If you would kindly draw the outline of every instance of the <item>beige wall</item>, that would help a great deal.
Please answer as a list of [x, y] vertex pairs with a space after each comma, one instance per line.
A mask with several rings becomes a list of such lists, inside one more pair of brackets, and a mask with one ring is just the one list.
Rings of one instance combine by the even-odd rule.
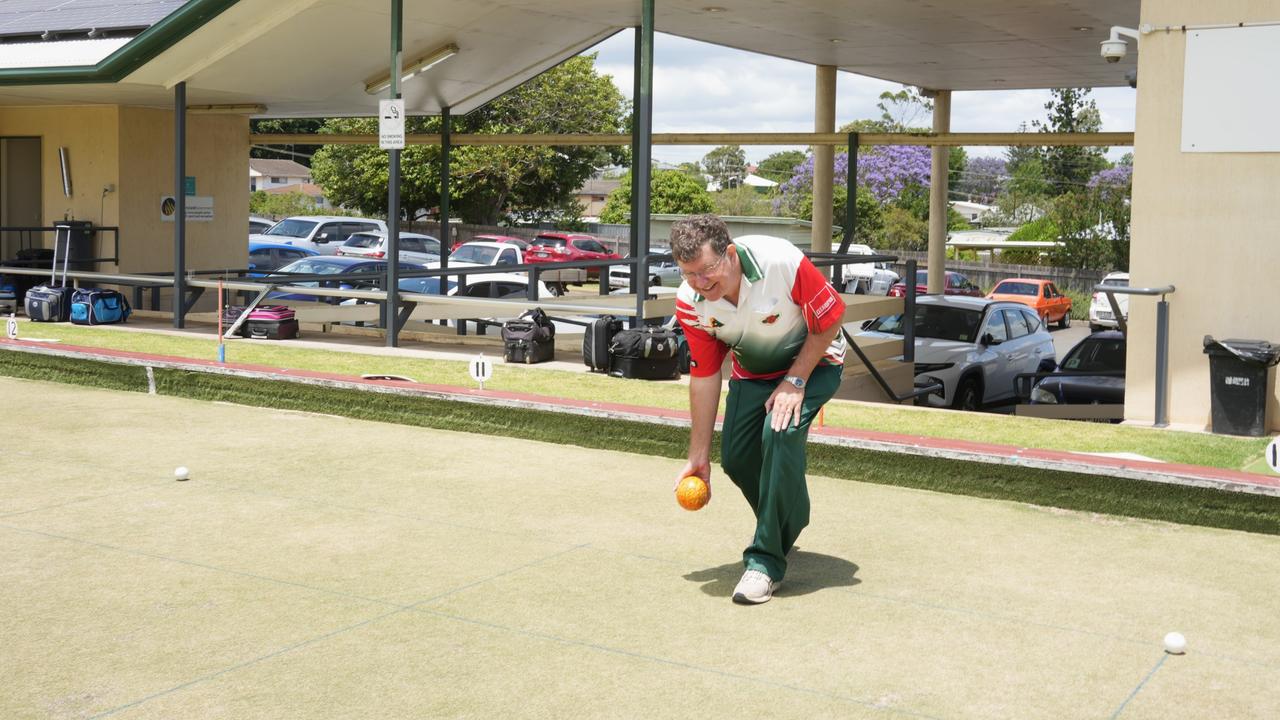
[[[1144, 35], [1139, 42], [1131, 262], [1132, 284], [1140, 286], [1175, 285], [1177, 290], [1170, 298], [1170, 419], [1174, 424], [1209, 425], [1209, 366], [1201, 350], [1202, 337], [1280, 340], [1280, 153], [1182, 153], [1180, 147], [1185, 38], [1180, 32]], [[1151, 422], [1154, 412], [1155, 298], [1135, 297], [1131, 299], [1126, 418]], [[1280, 0], [1220, 4], [1193, 0], [1142, 0], [1141, 22], [1161, 26], [1280, 20]], [[1272, 385], [1268, 404], [1272, 429], [1280, 429], [1280, 406]]]
[[[188, 222], [186, 226], [186, 264], [190, 269], [240, 268], [247, 262], [248, 174], [248, 121], [243, 115], [188, 115], [186, 175], [196, 177], [196, 196], [213, 196], [214, 222]], [[127, 228], [128, 243], [122, 247], [122, 271], [173, 271], [174, 223], [161, 221], [160, 197], [174, 194], [174, 132], [172, 111], [130, 107], [120, 108], [120, 212], [122, 228]]]

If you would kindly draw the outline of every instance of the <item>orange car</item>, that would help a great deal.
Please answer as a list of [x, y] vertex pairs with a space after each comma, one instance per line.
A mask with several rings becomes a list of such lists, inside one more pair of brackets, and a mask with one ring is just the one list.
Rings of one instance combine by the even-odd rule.
[[1000, 281], [986, 297], [991, 299], [1018, 302], [1029, 306], [1034, 309], [1046, 325], [1056, 322], [1062, 328], [1070, 327], [1072, 302], [1071, 298], [1061, 293], [1051, 281], [1025, 278], [1013, 278]]

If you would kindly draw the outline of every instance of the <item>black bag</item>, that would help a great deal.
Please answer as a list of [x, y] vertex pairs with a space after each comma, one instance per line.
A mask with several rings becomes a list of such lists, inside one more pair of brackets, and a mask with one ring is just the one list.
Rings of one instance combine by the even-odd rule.
[[622, 329], [622, 322], [610, 315], [604, 315], [592, 322], [586, 329], [583, 340], [583, 361], [593, 371], [609, 372], [610, 367], [610, 343], [614, 335]]
[[518, 319], [505, 322], [500, 332], [504, 342], [504, 361], [530, 364], [548, 361], [554, 359], [554, 340], [555, 328], [550, 319], [540, 307], [524, 314]]
[[611, 364], [610, 375], [617, 377], [653, 380], [679, 378], [678, 340], [675, 333], [670, 328], [647, 326], [638, 328], [622, 330], [615, 335], [610, 345]]
[[24, 309], [29, 319], [36, 322], [65, 322], [70, 319], [73, 288], [67, 285], [66, 278], [70, 251], [70, 228], [66, 228], [67, 244], [64, 260], [62, 281], [60, 285], [56, 285], [56, 264], [59, 240], [58, 235], [63, 228], [57, 228], [55, 232], [54, 247], [52, 255], [51, 276], [49, 284], [36, 286], [27, 290], [24, 300]]

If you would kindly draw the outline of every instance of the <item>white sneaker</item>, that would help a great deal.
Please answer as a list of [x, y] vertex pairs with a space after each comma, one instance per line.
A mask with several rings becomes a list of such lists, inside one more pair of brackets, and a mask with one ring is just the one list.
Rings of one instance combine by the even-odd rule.
[[746, 604], [760, 604], [770, 600], [774, 590], [778, 587], [778, 583], [773, 582], [769, 576], [762, 572], [755, 570], [747, 570], [744, 574], [735, 588], [732, 598], [735, 603]]

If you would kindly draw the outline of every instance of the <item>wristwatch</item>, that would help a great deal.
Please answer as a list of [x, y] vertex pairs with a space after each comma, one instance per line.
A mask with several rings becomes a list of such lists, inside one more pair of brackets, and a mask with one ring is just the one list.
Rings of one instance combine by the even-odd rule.
[[788, 375], [783, 378], [783, 382], [789, 383], [799, 389], [803, 389], [805, 387], [806, 383], [805, 379], [794, 375]]

